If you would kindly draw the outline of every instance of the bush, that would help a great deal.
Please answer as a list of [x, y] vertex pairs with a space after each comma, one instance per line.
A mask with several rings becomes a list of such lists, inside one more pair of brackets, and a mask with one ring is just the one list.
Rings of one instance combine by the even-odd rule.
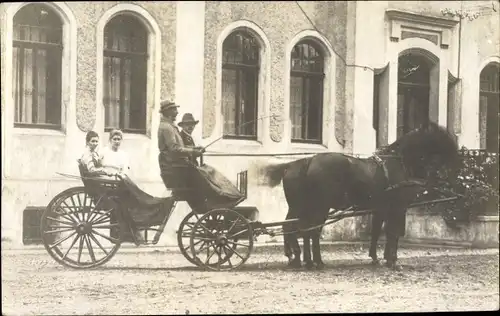
[[[439, 170], [435, 176], [435, 183], [439, 183], [439, 187], [463, 195], [463, 197], [453, 202], [439, 204], [434, 206], [430, 205], [424, 206], [427, 210], [435, 213], [436, 211], [442, 215], [446, 223], [451, 227], [458, 227], [465, 224], [469, 224], [472, 220], [476, 219], [478, 215], [484, 215], [489, 209], [493, 209], [494, 214], [498, 215], [498, 188], [492, 183], [497, 183], [498, 179], [498, 154], [494, 153], [489, 153], [482, 150], [471, 150], [464, 147], [460, 150], [462, 160], [462, 164], [457, 174], [453, 175], [450, 170]], [[426, 200], [443, 197], [430, 193], [426, 196]]]

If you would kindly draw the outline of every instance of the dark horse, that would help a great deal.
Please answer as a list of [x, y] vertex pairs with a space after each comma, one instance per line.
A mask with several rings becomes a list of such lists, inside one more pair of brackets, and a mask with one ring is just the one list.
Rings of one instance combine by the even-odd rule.
[[[374, 155], [368, 158], [357, 158], [339, 153], [323, 153], [287, 163], [268, 165], [261, 170], [264, 184], [273, 187], [278, 185], [282, 180], [285, 195], [289, 208], [286, 219], [299, 218], [297, 224], [283, 224], [284, 233], [285, 254], [289, 259], [289, 266], [301, 267], [300, 256], [301, 251], [298, 241], [298, 231], [302, 235], [304, 242], [304, 261], [307, 268], [311, 268], [316, 264], [317, 268], [322, 268], [324, 264], [321, 259], [320, 244], [321, 225], [325, 223], [330, 209], [340, 210], [353, 206], [357, 209], [373, 209], [371, 258], [377, 263], [376, 245], [382, 222], [386, 223], [386, 238], [385, 256], [388, 266], [396, 267], [398, 238], [404, 234], [405, 211], [423, 189], [429, 174], [425, 171], [430, 164], [436, 168], [446, 167], [455, 169], [459, 160], [457, 145], [453, 136], [443, 128], [432, 122], [406, 134], [388, 146], [378, 149]], [[312, 239], [312, 261], [310, 244]], [[318, 226], [312, 230], [306, 229]]]

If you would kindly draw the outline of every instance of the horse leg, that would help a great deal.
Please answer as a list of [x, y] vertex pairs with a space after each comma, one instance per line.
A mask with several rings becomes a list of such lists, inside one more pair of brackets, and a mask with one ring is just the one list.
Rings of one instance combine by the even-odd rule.
[[401, 267], [397, 263], [397, 253], [398, 247], [399, 237], [404, 235], [406, 215], [404, 211], [397, 211], [388, 218], [386, 225], [386, 248], [384, 252], [384, 259], [386, 259], [386, 265], [391, 268], [397, 271], [401, 270]]
[[320, 241], [321, 232], [321, 228], [319, 228], [312, 233], [312, 238], [313, 246], [312, 244], [313, 254], [313, 261], [316, 265], [316, 268], [320, 270], [324, 268], [325, 265], [321, 258]]
[[311, 235], [309, 231], [303, 233], [303, 248], [304, 246], [303, 253], [303, 260], [305, 264], [306, 269], [310, 270], [311, 269], [312, 269], [314, 265], [312, 260], [311, 257]]
[[[297, 235], [293, 230], [297, 230], [297, 223], [288, 223], [283, 225], [284, 239], [284, 250], [285, 254], [288, 258], [288, 266], [296, 268], [301, 267], [300, 254], [301, 253], [300, 246], [298, 242]], [[293, 208], [289, 208], [289, 211], [286, 217], [287, 221], [289, 219], [297, 218]]]
[[387, 241], [386, 243], [386, 247], [384, 253], [384, 258], [386, 261], [386, 265], [387, 267], [397, 271], [401, 270], [401, 268], [397, 263], [397, 253], [399, 237], [395, 234], [387, 233], [386, 236]]
[[379, 265], [380, 263], [377, 255], [377, 251], [378, 239], [379, 239], [384, 219], [380, 211], [376, 211], [372, 213], [371, 234], [371, 240], [369, 252], [369, 257], [373, 258], [372, 259], [372, 264], [375, 265]]
[[288, 235], [289, 243], [294, 255], [292, 260], [289, 261], [288, 266], [294, 268], [299, 268], [301, 267], [301, 263], [300, 259], [301, 251], [300, 246], [298, 242], [298, 238], [297, 233], [293, 233]]

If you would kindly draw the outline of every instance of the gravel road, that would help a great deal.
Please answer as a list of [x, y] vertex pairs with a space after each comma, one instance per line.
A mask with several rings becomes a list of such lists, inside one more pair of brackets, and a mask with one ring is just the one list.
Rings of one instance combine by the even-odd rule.
[[322, 271], [294, 271], [286, 270], [281, 248], [256, 248], [248, 262], [238, 271], [228, 272], [206, 272], [190, 265], [178, 251], [166, 248], [140, 250], [132, 249], [121, 249], [113, 259], [102, 267], [92, 270], [79, 271], [60, 266], [43, 250], [2, 250], [2, 311], [3, 315], [163, 314], [212, 314], [338, 312], [413, 312], [479, 310], [495, 310], [499, 308], [499, 250], [399, 249], [403, 272], [394, 272], [384, 267], [372, 267], [367, 257], [367, 249], [361, 246], [323, 246], [323, 257], [327, 267]]

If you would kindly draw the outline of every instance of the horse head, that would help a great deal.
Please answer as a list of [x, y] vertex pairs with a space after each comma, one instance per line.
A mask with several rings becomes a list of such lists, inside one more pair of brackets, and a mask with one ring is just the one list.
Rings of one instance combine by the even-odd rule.
[[427, 180], [430, 173], [442, 168], [446, 168], [449, 170], [458, 170], [460, 161], [458, 146], [453, 135], [448, 132], [445, 128], [433, 122], [428, 123], [404, 135], [391, 144], [379, 150], [378, 153], [383, 154], [394, 154], [400, 157], [404, 166], [411, 177]]

